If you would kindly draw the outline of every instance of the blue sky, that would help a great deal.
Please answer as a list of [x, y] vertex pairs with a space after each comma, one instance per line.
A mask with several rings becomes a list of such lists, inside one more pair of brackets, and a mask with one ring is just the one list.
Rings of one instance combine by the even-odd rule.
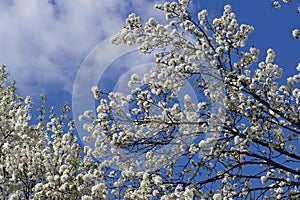
[[[73, 88], [77, 73], [97, 48], [106, 39], [116, 34], [123, 27], [127, 15], [132, 12], [142, 15], [142, 22], [153, 15], [163, 22], [164, 18], [160, 11], [153, 9], [154, 3], [164, 1], [134, 0], [123, 1], [117, 0], [33, 0], [28, 1], [20, 0], [0, 0], [0, 62], [7, 65], [11, 75], [11, 79], [17, 80], [17, 85], [21, 93], [35, 97], [42, 93], [47, 95], [49, 105], [58, 105], [65, 101], [72, 102]], [[279, 10], [272, 8], [270, 0], [253, 0], [249, 1], [233, 0], [194, 0], [192, 8], [194, 12], [204, 9], [209, 10], [209, 18], [219, 17], [226, 3], [232, 4], [233, 11], [237, 13], [238, 22], [253, 25], [255, 29], [249, 39], [248, 46], [253, 45], [261, 49], [261, 60], [270, 46], [275, 50], [277, 57], [275, 61], [280, 67], [284, 68], [284, 77], [292, 75], [296, 72], [295, 68], [300, 60], [300, 42], [292, 38], [291, 31], [295, 28], [300, 28], [300, 16], [297, 12], [295, 3], [285, 5]], [[97, 60], [102, 64], [101, 58], [108, 57], [116, 51], [112, 46], [107, 49], [100, 49]], [[135, 59], [125, 59], [129, 67], [132, 63], [135, 66], [151, 62], [147, 59], [138, 58], [141, 62], [131, 62]], [[108, 64], [115, 62], [121, 56], [117, 54]], [[106, 76], [114, 76], [114, 71], [119, 69], [113, 68]], [[93, 81], [101, 79], [101, 77], [94, 77]], [[130, 50], [124, 49], [120, 51], [126, 53]], [[85, 80], [91, 79], [88, 74]], [[119, 83], [109, 82], [110, 85]], [[122, 70], [131, 70], [126, 67]], [[99, 68], [107, 67], [102, 65]]]

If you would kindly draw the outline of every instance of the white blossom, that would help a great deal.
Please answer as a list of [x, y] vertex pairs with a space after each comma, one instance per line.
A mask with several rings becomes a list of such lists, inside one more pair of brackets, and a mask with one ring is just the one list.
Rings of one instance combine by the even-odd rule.
[[221, 194], [214, 194], [213, 197], [214, 200], [221, 200], [222, 198]]
[[299, 30], [298, 29], [294, 29], [292, 32], [293, 37], [296, 39], [300, 38], [299, 37]]

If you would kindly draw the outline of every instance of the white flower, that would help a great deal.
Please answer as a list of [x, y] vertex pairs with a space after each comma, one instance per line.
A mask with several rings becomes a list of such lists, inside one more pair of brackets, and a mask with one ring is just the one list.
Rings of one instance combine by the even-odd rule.
[[83, 177], [84, 182], [87, 183], [92, 180], [93, 176], [90, 174], [85, 174]]
[[236, 145], [240, 144], [241, 140], [242, 140], [239, 136], [235, 136], [234, 139], [234, 144]]
[[266, 66], [264, 62], [260, 62], [259, 65], [260, 68], [265, 68]]
[[231, 6], [228, 4], [224, 6], [224, 10], [227, 12], [231, 12]]
[[260, 52], [260, 50], [256, 48], [252, 47], [250, 49], [250, 53], [256, 55], [258, 55]]
[[296, 68], [299, 73], [300, 71], [300, 64], [299, 62]]
[[273, 5], [275, 8], [280, 8], [281, 6], [279, 2], [280, 1], [275, 1], [274, 0]]
[[97, 86], [93, 86], [92, 85], [91, 90], [93, 94], [95, 99], [100, 99], [100, 95], [101, 91], [99, 90]]
[[266, 177], [267, 176], [261, 176], [261, 180], [262, 184], [265, 184], [263, 185], [267, 184], [268, 180]]
[[155, 196], [159, 196], [159, 193], [161, 193], [157, 190], [153, 190], [152, 195]]
[[61, 181], [62, 182], [66, 182], [68, 179], [69, 178], [68, 175], [65, 174], [60, 177]]
[[115, 171], [111, 171], [109, 175], [109, 177], [113, 177], [116, 176], [116, 172]]
[[208, 106], [206, 102], [201, 102], [199, 103], [198, 104], [198, 109], [205, 110], [207, 110]]
[[245, 185], [250, 188], [251, 184], [251, 183], [248, 179], [246, 182], [245, 180]]
[[9, 143], [7, 142], [5, 142], [2, 147], [4, 149], [8, 149], [9, 147]]
[[91, 190], [92, 190], [92, 193], [93, 195], [99, 193], [103, 193], [105, 190], [105, 184], [103, 183], [99, 183], [95, 185], [94, 185]]
[[59, 189], [60, 191], [64, 192], [68, 187], [68, 183], [65, 183], [61, 185]]
[[198, 13], [198, 17], [199, 21], [204, 20], [202, 19], [206, 19], [205, 18], [208, 14], [207, 10], [203, 9], [205, 10], [202, 10], [202, 11]]
[[214, 200], [222, 200], [222, 198], [221, 194], [214, 194], [213, 197]]
[[85, 195], [81, 197], [82, 199], [83, 200], [93, 200], [93, 198], [91, 196]]
[[269, 48], [267, 51], [267, 55], [265, 63], [266, 61], [266, 63], [270, 63], [274, 62], [275, 58], [275, 51], [274, 53], [273, 49]]
[[138, 74], [133, 74], [132, 73], [131, 78], [133, 81], [137, 81], [139, 78]]
[[299, 30], [298, 29], [294, 29], [292, 32], [293, 37], [296, 39], [300, 38], [299, 37]]
[[158, 185], [158, 186], [162, 184], [162, 180], [161, 176], [157, 175], [154, 175], [152, 178], [153, 182], [157, 185]]
[[300, 90], [296, 88], [297, 89], [294, 89], [292, 93], [293, 93], [293, 96], [298, 97], [300, 96]]

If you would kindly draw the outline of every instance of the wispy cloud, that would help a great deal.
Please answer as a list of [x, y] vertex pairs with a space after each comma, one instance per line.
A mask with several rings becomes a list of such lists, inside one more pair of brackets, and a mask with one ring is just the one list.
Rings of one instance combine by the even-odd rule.
[[103, 40], [117, 33], [122, 26], [127, 15], [132, 12], [143, 13], [144, 19], [160, 14], [153, 9], [153, 4], [159, 1], [137, 0], [124, 1], [116, 0], [33, 0], [28, 1], [20, 0], [0, 1], [0, 63], [7, 64], [12, 78], [18, 80], [18, 85], [23, 93], [33, 95], [44, 92], [45, 88], [60, 85], [65, 91], [71, 91], [75, 76], [80, 64], [87, 54], [99, 43]]

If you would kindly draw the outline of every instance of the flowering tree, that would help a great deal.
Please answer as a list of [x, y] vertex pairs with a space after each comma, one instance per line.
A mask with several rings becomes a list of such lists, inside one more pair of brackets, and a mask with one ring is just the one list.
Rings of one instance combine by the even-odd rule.
[[74, 134], [74, 121], [68, 118], [69, 107], [65, 103], [61, 108], [61, 114], [56, 114], [53, 107], [48, 118], [44, 107], [45, 99], [43, 95], [41, 99], [42, 104], [39, 110], [40, 114], [38, 118], [39, 123], [35, 124], [31, 120], [32, 99], [29, 97], [24, 98], [16, 93], [15, 81], [11, 84], [7, 84], [8, 72], [4, 65], [0, 69], [0, 156], [0, 188], [1, 194], [0, 199], [97, 199], [106, 198], [105, 190], [102, 191], [104, 184], [98, 180], [104, 173], [94, 163], [91, 157], [86, 155], [82, 157], [82, 148], [77, 143]]
[[[286, 84], [277, 83], [282, 75], [282, 70], [275, 62], [275, 51], [269, 48], [265, 60], [259, 60], [260, 49], [246, 46], [248, 35], [254, 30], [253, 26], [238, 23], [236, 16], [230, 5], [226, 5], [222, 16], [210, 22], [207, 17], [208, 10], [199, 11], [197, 18], [189, 13], [189, 0], [178, 1], [155, 6], [164, 12], [169, 22], [165, 25], [160, 24], [152, 17], [144, 26], [136, 14], [130, 14], [126, 21], [126, 25], [112, 41], [116, 44], [138, 45], [142, 54], [152, 53], [156, 59], [156, 66], [147, 74], [140, 78], [133, 74], [128, 85], [133, 86], [131, 93], [125, 96], [117, 92], [105, 94], [95, 86], [92, 90], [99, 101], [96, 117], [92, 111], [86, 111], [81, 118], [86, 121], [84, 128], [92, 134], [86, 140], [96, 142], [94, 147], [87, 150], [109, 169], [109, 177], [106, 181], [109, 192], [113, 198], [142, 199], [255, 199], [264, 197], [268, 199], [298, 199], [300, 195], [299, 189], [300, 185], [300, 153], [296, 148], [299, 144], [300, 124], [299, 108], [300, 98], [300, 91], [297, 87], [300, 73], [288, 78]], [[178, 100], [178, 94], [188, 81], [193, 84], [200, 102], [193, 102], [187, 93], [182, 102]], [[296, 29], [292, 34], [298, 38]], [[296, 69], [300, 72], [300, 64]]]

